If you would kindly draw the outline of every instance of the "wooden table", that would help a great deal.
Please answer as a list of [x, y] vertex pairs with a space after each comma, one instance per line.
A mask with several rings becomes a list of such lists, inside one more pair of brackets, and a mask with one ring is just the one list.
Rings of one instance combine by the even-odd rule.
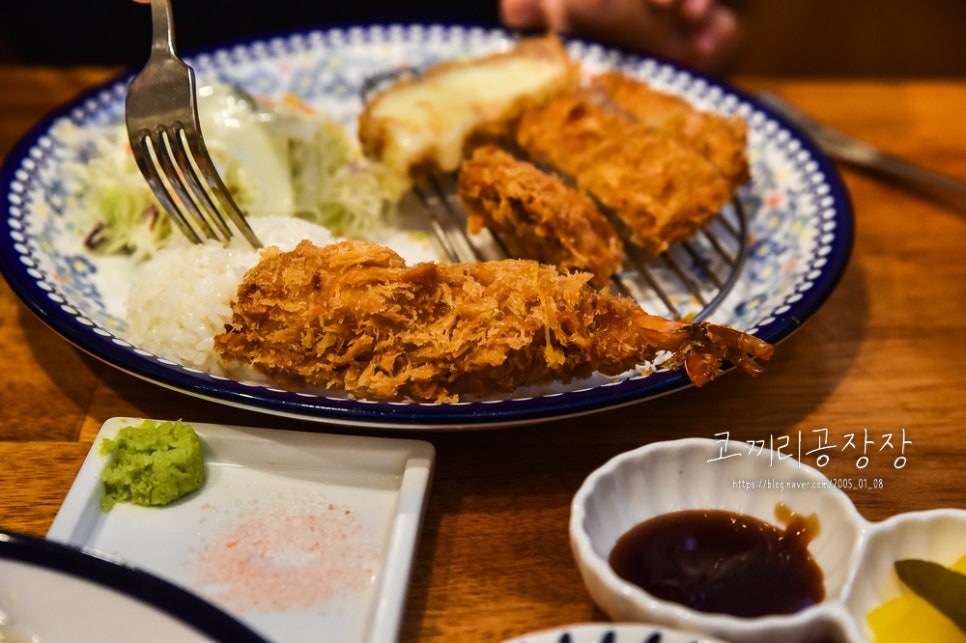
[[[469, 640], [490, 641], [564, 624], [606, 618], [591, 604], [569, 551], [567, 527], [571, 497], [585, 476], [611, 456], [650, 442], [688, 436], [711, 437], [726, 430], [738, 441], [804, 436], [826, 427], [833, 444], [867, 431], [878, 450], [885, 434], [906, 434], [905, 467], [893, 466], [899, 448], [871, 453], [867, 469], [859, 470], [853, 453], [837, 452], [825, 469], [830, 477], [875, 482], [848, 492], [866, 519], [880, 520], [899, 512], [944, 507], [966, 507], [966, 371], [960, 351], [966, 347], [966, 206], [935, 201], [847, 169], [843, 174], [854, 199], [858, 234], [850, 265], [833, 296], [802, 329], [782, 344], [763, 377], [753, 380], [733, 373], [705, 387], [611, 412], [526, 427], [453, 433], [392, 433], [431, 440], [437, 450], [437, 466], [405, 612], [403, 641]], [[291, 428], [319, 427], [236, 410], [194, 399], [132, 378], [75, 350], [25, 309], [4, 282], [0, 287], [0, 343], [5, 367], [0, 395], [0, 528], [45, 535], [101, 424], [111, 416], [143, 416]], [[919, 163], [966, 181], [966, 82], [842, 82], [745, 78], [734, 81], [744, 88], [776, 91], [821, 119]], [[16, 139], [47, 111], [115, 72], [109, 69], [57, 69], [0, 67], [0, 154], [7, 154]]]

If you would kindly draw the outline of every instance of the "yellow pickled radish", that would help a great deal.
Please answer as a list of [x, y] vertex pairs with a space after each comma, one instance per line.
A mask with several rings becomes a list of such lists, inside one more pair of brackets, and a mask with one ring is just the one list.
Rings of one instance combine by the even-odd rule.
[[[966, 633], [926, 601], [902, 585], [902, 594], [873, 609], [867, 616], [867, 622], [874, 634], [876, 643], [906, 643], [911, 642], [966, 643]], [[966, 554], [949, 568], [960, 573], [966, 573]]]

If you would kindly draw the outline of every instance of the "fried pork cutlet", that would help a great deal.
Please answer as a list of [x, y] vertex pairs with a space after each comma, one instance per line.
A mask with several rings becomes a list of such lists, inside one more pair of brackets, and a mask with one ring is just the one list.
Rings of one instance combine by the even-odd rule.
[[682, 97], [656, 90], [645, 82], [614, 71], [607, 71], [593, 77], [592, 85], [603, 90], [615, 104], [636, 118], [650, 129], [661, 132], [692, 147], [715, 165], [732, 186], [736, 187], [747, 182], [751, 176], [745, 149], [747, 142], [747, 123], [739, 116], [728, 117], [711, 111], [699, 110]]
[[579, 83], [579, 69], [555, 36], [521, 39], [512, 50], [473, 58], [447, 61], [436, 65], [416, 77], [400, 80], [378, 94], [368, 103], [358, 119], [358, 135], [363, 149], [368, 156], [379, 160], [404, 176], [413, 176], [425, 171], [455, 171], [469, 146], [479, 139], [488, 140], [507, 136], [509, 124], [524, 107], [544, 100]]
[[286, 383], [343, 389], [360, 397], [389, 400], [455, 401], [462, 394], [484, 395], [511, 390], [519, 386], [587, 376], [596, 371], [615, 375], [653, 359], [660, 350], [670, 351], [669, 367], [684, 367], [694, 384], [702, 385], [719, 373], [721, 360], [728, 359], [750, 374], [761, 372], [753, 357], [769, 358], [773, 347], [757, 338], [722, 326], [674, 322], [646, 314], [634, 301], [599, 292], [587, 284], [588, 273], [563, 275], [554, 268], [527, 259], [450, 265], [423, 262], [409, 267], [394, 251], [370, 242], [350, 241], [319, 248], [305, 240], [293, 252], [265, 249], [259, 263], [247, 273], [232, 304], [233, 316], [224, 333], [215, 337], [215, 348], [224, 360], [247, 363]]
[[533, 161], [550, 166], [572, 177], [579, 188], [591, 194], [626, 224], [632, 241], [655, 254], [664, 251], [670, 243], [687, 238], [716, 215], [732, 196], [731, 186], [714, 165], [691, 147], [651, 129], [621, 110], [607, 106], [598, 94], [589, 90], [576, 90], [561, 95], [544, 104], [524, 111], [516, 128], [516, 142]]
[[621, 266], [624, 246], [617, 233], [590, 198], [568, 186], [558, 177], [548, 173], [494, 146], [485, 146], [475, 150], [471, 158], [464, 161], [458, 179], [458, 196], [467, 212], [469, 232], [477, 233], [485, 226], [498, 236], [512, 257], [532, 259], [555, 266], [564, 271], [585, 271], [593, 274], [592, 284], [598, 288], [606, 288], [611, 277]]

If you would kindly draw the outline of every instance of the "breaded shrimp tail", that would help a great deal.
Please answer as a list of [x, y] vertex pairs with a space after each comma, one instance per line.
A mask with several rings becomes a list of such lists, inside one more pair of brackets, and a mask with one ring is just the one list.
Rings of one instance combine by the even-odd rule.
[[320, 248], [306, 241], [289, 253], [270, 248], [244, 278], [233, 305], [233, 316], [224, 333], [215, 338], [215, 348], [225, 361], [247, 363], [290, 384], [343, 389], [360, 397], [386, 400], [455, 401], [462, 395], [482, 395], [510, 391], [520, 386], [588, 376], [597, 371], [614, 376], [656, 358], [659, 351], [670, 351], [669, 367], [684, 367], [695, 384], [702, 385], [719, 373], [722, 360], [730, 360], [752, 375], [760, 371], [753, 358], [769, 358], [773, 347], [751, 336], [719, 326], [673, 322], [646, 313], [632, 300], [602, 293], [588, 285], [589, 273], [562, 275], [555, 268], [525, 259], [450, 265], [423, 262], [409, 267], [394, 251], [370, 242], [348, 241]]

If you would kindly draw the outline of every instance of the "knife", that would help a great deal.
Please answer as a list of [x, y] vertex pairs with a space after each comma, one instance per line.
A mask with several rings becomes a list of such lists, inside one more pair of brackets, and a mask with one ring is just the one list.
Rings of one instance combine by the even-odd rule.
[[918, 595], [955, 623], [958, 628], [966, 633], [966, 575], [947, 568], [938, 563], [915, 559], [897, 560], [894, 565], [900, 580]]

